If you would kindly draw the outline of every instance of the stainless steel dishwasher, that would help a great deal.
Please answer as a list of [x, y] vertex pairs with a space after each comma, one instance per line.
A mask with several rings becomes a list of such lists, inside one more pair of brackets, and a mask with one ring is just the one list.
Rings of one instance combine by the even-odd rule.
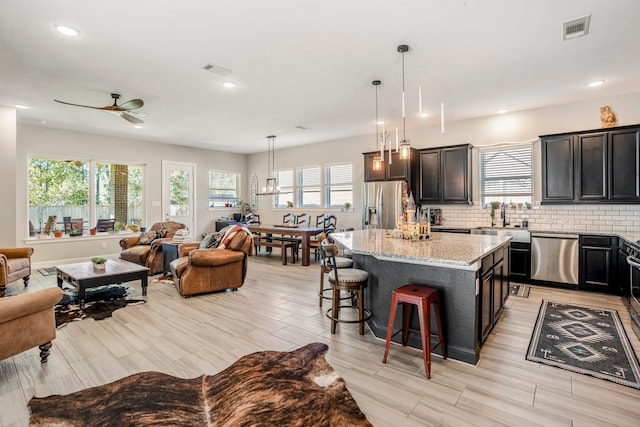
[[578, 285], [579, 265], [579, 236], [576, 234], [552, 233], [541, 233], [531, 232], [531, 280], [537, 280], [567, 284]]

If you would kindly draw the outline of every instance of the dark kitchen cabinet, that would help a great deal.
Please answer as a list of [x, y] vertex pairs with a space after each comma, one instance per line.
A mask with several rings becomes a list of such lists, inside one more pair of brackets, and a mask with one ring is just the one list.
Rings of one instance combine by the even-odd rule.
[[512, 242], [510, 249], [510, 268], [509, 272], [510, 280], [521, 283], [529, 283], [531, 276], [531, 247], [530, 243]]
[[380, 181], [391, 181], [402, 180], [408, 182], [410, 190], [413, 191], [417, 186], [417, 178], [419, 170], [419, 154], [417, 150], [411, 148], [411, 155], [410, 159], [404, 160], [400, 159], [399, 153], [392, 151], [391, 158], [391, 163], [389, 163], [389, 154], [386, 150], [381, 170], [373, 170], [373, 161], [374, 157], [378, 156], [380, 152], [363, 153], [364, 157], [364, 178], [365, 182]]
[[426, 150], [420, 152], [419, 156], [420, 160], [420, 177], [418, 193], [418, 200], [422, 202], [434, 202], [438, 203], [442, 201], [442, 197], [440, 181], [441, 171], [441, 150]]
[[617, 294], [619, 293], [619, 286], [614, 274], [615, 258], [614, 258], [617, 251], [617, 238], [610, 236], [604, 236], [580, 235], [580, 258], [579, 263], [580, 267], [579, 284], [581, 290], [589, 290]]
[[479, 339], [481, 343], [485, 340], [495, 324], [504, 306], [504, 303], [508, 295], [509, 278], [507, 273], [509, 269], [509, 248], [507, 245], [496, 250], [482, 259], [479, 281], [479, 299], [478, 322], [479, 326], [478, 333]]
[[631, 202], [640, 202], [640, 183], [639, 179], [640, 171], [640, 128], [635, 128], [623, 129], [609, 132], [608, 158], [611, 166], [608, 171], [608, 181], [609, 199], [614, 201]]
[[382, 165], [382, 169], [378, 170], [373, 169], [373, 159], [380, 153], [364, 153], [364, 178], [365, 182], [380, 181], [386, 181], [386, 165], [384, 162]]
[[605, 201], [607, 198], [607, 170], [608, 166], [607, 157], [607, 149], [608, 133], [604, 132], [589, 134], [580, 134], [575, 137], [576, 149], [576, 153], [577, 199], [581, 201]]
[[567, 135], [556, 137], [542, 137], [542, 183], [543, 189], [542, 202], [572, 202], [574, 198], [573, 141], [573, 135]]
[[541, 136], [542, 156], [542, 203], [640, 203], [640, 127], [635, 125], [623, 127], [554, 135]]
[[471, 160], [470, 151], [472, 147], [468, 145], [454, 146], [421, 150], [419, 152], [419, 173], [417, 197], [420, 202], [427, 203], [469, 203], [471, 195], [471, 181], [470, 170]]

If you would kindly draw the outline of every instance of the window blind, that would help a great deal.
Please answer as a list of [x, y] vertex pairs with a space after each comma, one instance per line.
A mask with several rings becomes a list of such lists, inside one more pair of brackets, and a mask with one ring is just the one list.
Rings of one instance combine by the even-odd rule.
[[481, 151], [480, 156], [481, 182], [481, 195], [483, 204], [493, 201], [507, 202], [511, 201], [524, 202], [531, 202], [533, 193], [532, 174], [532, 145], [521, 147]]

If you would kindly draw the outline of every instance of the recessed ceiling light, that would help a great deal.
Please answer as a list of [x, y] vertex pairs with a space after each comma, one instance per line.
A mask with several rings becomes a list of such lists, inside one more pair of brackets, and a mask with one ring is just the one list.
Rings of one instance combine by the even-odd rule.
[[602, 85], [606, 81], [602, 80], [595, 80], [597, 81], [593, 81], [587, 84], [588, 87], [597, 87]]
[[420, 113], [420, 117], [427, 118], [425, 117], [429, 117], [429, 114], [425, 112], [424, 111], [421, 115]]
[[376, 124], [379, 125], [383, 125], [384, 123], [384, 121], [377, 121]]
[[14, 107], [18, 109], [28, 109], [29, 107], [25, 105], [17, 104], [15, 104]]
[[234, 82], [228, 81], [226, 81], [222, 83], [223, 87], [228, 88], [234, 88], [238, 85]]
[[141, 125], [133, 125], [134, 128], [139, 129], [143, 128], [143, 126]]
[[61, 25], [55, 25], [55, 29], [60, 33], [67, 36], [74, 37], [78, 36], [79, 35], [79, 31], [73, 28], [67, 26]]
[[504, 114], [508, 112], [508, 110], [506, 109], [501, 109], [496, 111], [498, 112], [496, 113], [500, 114]]

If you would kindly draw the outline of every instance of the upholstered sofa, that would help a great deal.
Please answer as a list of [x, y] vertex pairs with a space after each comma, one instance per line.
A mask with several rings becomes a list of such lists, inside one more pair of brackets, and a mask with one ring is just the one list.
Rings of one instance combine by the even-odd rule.
[[31, 275], [31, 256], [35, 249], [28, 247], [23, 247], [21, 248], [8, 248], [0, 249], [0, 297], [3, 297], [5, 292], [6, 286], [10, 283], [22, 278], [25, 286], [27, 286]]
[[56, 286], [40, 290], [0, 299], [0, 360], [7, 358], [39, 345], [41, 362], [47, 362], [51, 342], [56, 336], [56, 330], [54, 308], [62, 296], [62, 290]]
[[157, 274], [163, 272], [163, 261], [162, 242], [171, 241], [177, 230], [187, 228], [184, 224], [172, 221], [156, 223], [146, 231], [149, 232], [162, 232], [162, 237], [154, 239], [150, 244], [140, 244], [140, 239], [144, 232], [137, 236], [127, 237], [120, 240], [120, 245], [122, 249], [120, 256], [121, 259], [141, 265], [145, 266], [149, 268], [149, 275]]
[[193, 295], [229, 289], [236, 290], [243, 285], [246, 276], [248, 257], [253, 254], [253, 235], [242, 227], [232, 238], [225, 248], [198, 249], [200, 243], [187, 243], [179, 245], [179, 258], [171, 262], [171, 270], [174, 282], [180, 294], [185, 297]]

